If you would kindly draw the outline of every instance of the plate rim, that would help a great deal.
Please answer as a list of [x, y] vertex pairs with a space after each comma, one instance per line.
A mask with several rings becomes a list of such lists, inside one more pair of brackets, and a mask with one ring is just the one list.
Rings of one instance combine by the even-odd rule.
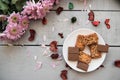
[[[94, 71], [101, 65], [102, 65], [106, 58], [106, 54], [105, 52], [104, 59], [100, 65], [93, 70], [89, 71], [82, 71], [84, 70], [80, 71], [75, 69], [70, 65], [68, 63], [65, 58], [64, 53], [64, 45], [68, 37], [69, 37], [74, 33], [80, 30], [88, 30], [94, 32], [98, 35], [100, 36], [104, 43], [103, 43], [105, 46], [105, 42], [102, 36], [97, 32], [89, 28], [81, 28], [77, 29], [68, 34], [68, 35], [64, 41], [63, 45], [62, 54], [65, 61], [72, 69], [78, 72], [86, 73]], [[102, 54], [103, 54], [103, 53], [102, 52]], [[81, 69], [80, 68], [80, 70], [81, 70]]]

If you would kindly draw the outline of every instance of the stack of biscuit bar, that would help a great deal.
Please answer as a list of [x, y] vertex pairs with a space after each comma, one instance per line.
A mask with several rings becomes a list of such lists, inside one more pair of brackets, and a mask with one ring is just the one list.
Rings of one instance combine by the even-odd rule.
[[84, 35], [78, 35], [76, 42], [76, 43], [75, 47], [78, 47], [82, 52], [85, 48], [86, 40]]
[[[77, 68], [79, 68], [85, 71], [87, 71], [89, 66], [89, 64], [93, 58], [94, 59], [101, 58], [102, 54], [101, 56], [101, 52], [108, 52], [108, 50], [109, 46], [107, 45], [102, 45], [98, 44], [98, 37], [96, 33], [91, 33], [93, 34], [85, 35], [78, 35], [76, 40], [75, 47], [69, 47], [68, 50], [68, 60], [71, 61], [78, 61], [77, 66]], [[88, 46], [90, 51], [90, 55], [88, 55], [88, 54], [84, 52], [84, 50], [86, 46]]]
[[68, 60], [73, 61], [77, 61], [79, 58], [79, 48], [75, 47], [69, 47], [68, 50]]
[[90, 61], [91, 63], [91, 59], [90, 55], [87, 54], [82, 51], [80, 51], [79, 58], [77, 65], [77, 67], [85, 71], [87, 71], [89, 66]]
[[[96, 59], [96, 58], [100, 58], [101, 56], [101, 51], [100, 53], [97, 49], [98, 41], [98, 37], [96, 33], [92, 33], [94, 34], [84, 35], [78, 35], [76, 42], [76, 45], [75, 46], [79, 48], [81, 48], [79, 49], [83, 51], [84, 50], [83, 47], [85, 48], [85, 46], [88, 46], [90, 49], [90, 54], [91, 58]], [[80, 47], [77, 45], [82, 44], [82, 46]], [[82, 36], [82, 38], [80, 37], [78, 36]], [[80, 43], [80, 41], [81, 41], [81, 42]]]

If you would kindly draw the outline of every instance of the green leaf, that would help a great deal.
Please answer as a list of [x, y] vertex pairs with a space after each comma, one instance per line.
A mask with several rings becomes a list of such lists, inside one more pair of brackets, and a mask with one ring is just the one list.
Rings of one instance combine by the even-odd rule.
[[10, 0], [2, 0], [2, 2], [4, 2], [6, 4], [10, 4]]
[[0, 0], [0, 10], [2, 10], [4, 14], [5, 13], [6, 13], [8, 9], [9, 8], [7, 4], [4, 3]]
[[37, 3], [39, 0], [33, 0]]
[[12, 0], [12, 4], [16, 4], [17, 1], [21, 1], [19, 0]]
[[18, 12], [18, 11], [15, 5], [13, 5], [15, 4], [11, 5], [7, 13], [9, 14], [13, 12], [13, 11]]
[[3, 32], [5, 29], [8, 23], [7, 20], [3, 22], [0, 21], [0, 32]]
[[21, 11], [26, 2], [26, 0], [20, 0], [18, 1], [17, 1], [15, 5], [18, 11]]

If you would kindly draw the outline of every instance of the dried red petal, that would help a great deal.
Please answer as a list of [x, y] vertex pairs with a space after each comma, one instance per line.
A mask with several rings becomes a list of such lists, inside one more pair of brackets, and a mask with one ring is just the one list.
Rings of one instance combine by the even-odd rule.
[[114, 65], [119, 68], [120, 68], [120, 60], [116, 60], [115, 62], [114, 60]]
[[34, 29], [30, 29], [30, 31], [29, 29], [30, 35], [28, 39], [29, 41], [33, 41], [35, 37], [36, 31]]
[[98, 70], [100, 68], [104, 68], [104, 65], [100, 65], [97, 69]]
[[110, 24], [108, 24], [106, 25], [107, 29], [110, 29]]
[[72, 69], [67, 63], [64, 65], [68, 68]]
[[110, 24], [109, 23], [110, 19], [106, 19], [105, 22], [107, 29], [110, 29]]
[[109, 24], [110, 19], [106, 19], [105, 22], [105, 24]]
[[50, 44], [50, 51], [55, 52], [57, 52], [58, 48], [57, 47], [57, 41], [52, 41]]
[[63, 80], [67, 80], [67, 70], [62, 70], [60, 76]]
[[94, 21], [94, 12], [91, 10], [88, 14], [89, 18], [87, 19], [90, 21]]
[[59, 54], [51, 54], [50, 58], [51, 57], [53, 59], [57, 59], [59, 56]]
[[62, 38], [64, 38], [63, 33], [58, 33], [58, 35]]
[[56, 11], [56, 12], [58, 15], [63, 11], [63, 7], [58, 7]]
[[100, 23], [100, 21], [93, 21], [92, 23], [96, 28]]
[[101, 68], [105, 67], [103, 66], [105, 65], [100, 65]]
[[47, 19], [44, 17], [42, 20], [42, 24], [45, 25], [47, 24]]

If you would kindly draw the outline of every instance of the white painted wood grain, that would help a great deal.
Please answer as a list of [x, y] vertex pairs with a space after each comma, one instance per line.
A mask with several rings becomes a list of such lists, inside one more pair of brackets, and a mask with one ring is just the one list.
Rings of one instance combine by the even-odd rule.
[[[77, 72], [76, 71], [65, 68], [65, 64], [64, 60], [60, 61], [58, 66], [55, 68], [53, 68], [49, 65], [53, 62], [57, 62], [48, 57], [42, 55], [44, 49], [40, 47], [30, 46], [32, 47], [0, 47], [0, 80], [40, 80], [41, 78], [45, 80], [61, 80], [60, 75], [61, 70], [66, 69], [68, 70], [68, 80], [98, 80], [99, 77], [99, 80], [120, 80], [119, 73], [120, 75], [120, 69], [114, 66], [113, 63], [115, 60], [120, 59], [120, 54], [119, 56], [120, 49], [118, 48], [110, 48], [109, 53], [108, 53], [104, 63], [103, 64], [105, 67], [93, 72], [87, 73], [85, 74]], [[43, 62], [42, 68], [39, 70], [35, 71], [35, 64], [36, 64], [34, 59], [32, 58], [35, 56], [37, 56], [37, 61], [39, 61]], [[59, 47], [59, 53], [62, 53], [62, 49], [63, 48]], [[28, 51], [30, 55], [28, 58]]]
[[[91, 5], [91, 9], [96, 10], [120, 10], [120, 1], [118, 0], [86, 0], [87, 2], [86, 8], [89, 8], [89, 5]], [[62, 6], [65, 10], [69, 10], [68, 6], [69, 2], [72, 2], [74, 5], [74, 9], [72, 10], [83, 10], [85, 8], [84, 4], [84, 0], [61, 0], [59, 5], [54, 8], [55, 10], [58, 6]]]
[[[105, 42], [111, 45], [120, 45], [120, 35], [119, 37], [120, 31], [120, 24], [119, 20], [120, 16], [120, 12], [95, 12], [95, 20], [100, 20], [101, 22], [99, 26], [98, 27], [94, 27], [90, 22], [88, 24], [87, 20], [88, 22], [88, 16], [87, 12], [75, 11], [65, 11], [60, 14], [61, 15], [55, 15], [57, 14], [53, 11], [51, 11], [47, 16], [46, 18], [48, 19], [48, 24], [46, 25], [42, 25], [41, 20], [33, 21], [31, 22], [30, 27], [31, 29], [35, 29], [37, 34], [36, 33], [36, 37], [34, 41], [32, 42], [28, 41], [29, 33], [29, 29], [22, 38], [15, 43], [26, 44], [39, 44], [43, 43], [43, 36], [46, 35], [46, 41], [44, 43], [48, 44], [52, 41], [54, 40], [58, 41], [59, 46], [60, 45], [63, 45], [64, 40], [67, 36], [68, 34], [72, 32], [71, 29], [74, 30], [81, 28], [89, 28], [96, 31], [104, 38]], [[110, 21], [111, 28], [108, 30], [105, 25], [104, 22], [107, 17], [108, 19], [109, 17]], [[73, 16], [76, 16], [77, 18], [77, 22], [73, 24], [72, 24], [70, 20]], [[62, 32], [64, 36], [64, 37], [62, 40], [58, 35], [59, 32]], [[54, 33], [52, 30], [54, 26]]]

